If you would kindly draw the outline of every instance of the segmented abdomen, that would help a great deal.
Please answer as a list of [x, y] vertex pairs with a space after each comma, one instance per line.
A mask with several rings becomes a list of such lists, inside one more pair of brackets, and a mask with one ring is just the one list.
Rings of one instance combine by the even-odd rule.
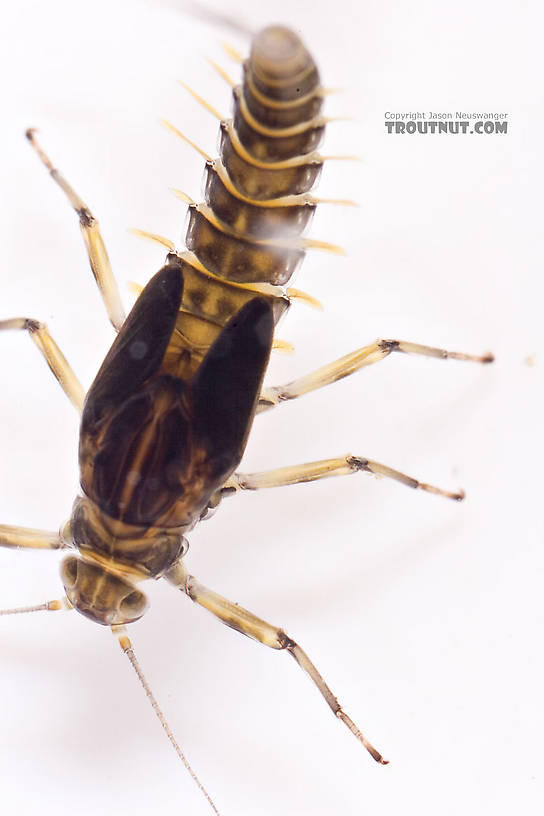
[[289, 298], [284, 288], [305, 255], [304, 243], [300, 236], [315, 211], [315, 201], [307, 194], [319, 176], [323, 161], [315, 151], [323, 134], [324, 120], [319, 116], [323, 97], [318, 71], [313, 59], [295, 33], [283, 27], [275, 26], [264, 29], [253, 40], [250, 56], [244, 64], [243, 84], [234, 88], [234, 115], [232, 120], [221, 123], [220, 158], [206, 163], [205, 203], [191, 205], [186, 241], [187, 251], [182, 254], [184, 283], [182, 307], [168, 355], [176, 355], [172, 362], [178, 376], [190, 376], [223, 326], [246, 302], [257, 294], [266, 297], [272, 306], [276, 323], [289, 305]]

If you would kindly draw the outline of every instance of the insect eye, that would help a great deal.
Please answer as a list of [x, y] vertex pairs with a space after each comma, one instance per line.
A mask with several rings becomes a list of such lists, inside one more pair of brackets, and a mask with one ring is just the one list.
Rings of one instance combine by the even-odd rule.
[[77, 581], [78, 563], [78, 559], [75, 557], [68, 557], [61, 565], [61, 578], [66, 589], [70, 589], [74, 587]]
[[124, 615], [130, 616], [131, 619], [142, 616], [145, 611], [147, 606], [147, 600], [145, 595], [141, 592], [137, 590], [134, 590], [122, 600], [119, 607], [119, 611]]

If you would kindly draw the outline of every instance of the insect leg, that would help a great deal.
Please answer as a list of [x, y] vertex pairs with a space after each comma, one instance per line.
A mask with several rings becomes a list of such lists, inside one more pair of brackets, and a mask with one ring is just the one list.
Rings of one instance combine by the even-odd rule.
[[37, 142], [34, 129], [27, 129], [26, 136], [53, 179], [63, 191], [79, 217], [80, 226], [93, 274], [103, 299], [110, 320], [115, 330], [119, 331], [125, 319], [125, 315], [117, 284], [112, 271], [108, 254], [101, 235], [98, 222], [90, 210], [77, 193], [54, 166], [48, 157]]
[[24, 330], [28, 331], [32, 339], [40, 351], [54, 375], [68, 397], [77, 409], [81, 413], [85, 395], [85, 391], [59, 347], [51, 335], [46, 325], [36, 320], [29, 318], [13, 318], [0, 322], [0, 330]]
[[235, 473], [229, 478], [222, 489], [225, 496], [241, 490], [253, 490], [297, 484], [335, 476], [350, 475], [359, 472], [367, 472], [393, 479], [409, 487], [422, 490], [459, 501], [464, 499], [464, 491], [452, 492], [421, 482], [414, 478], [387, 466], [360, 456], [347, 455], [339, 458], [318, 461], [261, 472], [249, 474]]
[[379, 340], [357, 350], [296, 380], [281, 386], [271, 387], [263, 389], [259, 400], [258, 411], [260, 412], [276, 406], [282, 402], [295, 399], [305, 394], [330, 384], [350, 375], [364, 367], [380, 361], [393, 352], [397, 352], [420, 355], [445, 359], [453, 359], [483, 363], [489, 363], [493, 361], [493, 355], [489, 353], [479, 356], [470, 355], [398, 340]]
[[192, 576], [187, 574], [179, 561], [166, 575], [167, 580], [190, 597], [195, 602], [204, 607], [229, 627], [265, 645], [278, 650], [286, 650], [307, 674], [316, 686], [332, 711], [349, 729], [354, 736], [362, 743], [376, 761], [382, 764], [388, 763], [366, 738], [360, 730], [345, 712], [315, 666], [299, 645], [282, 630], [257, 617], [247, 610], [221, 596], [202, 585]]
[[4, 525], [0, 525], [0, 547], [4, 547], [16, 549], [49, 549], [53, 550], [65, 548], [68, 546], [58, 533], [36, 529], [14, 526]]

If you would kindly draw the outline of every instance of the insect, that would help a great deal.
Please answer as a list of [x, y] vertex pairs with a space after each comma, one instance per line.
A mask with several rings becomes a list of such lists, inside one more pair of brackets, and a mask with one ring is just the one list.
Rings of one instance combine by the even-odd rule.
[[[254, 415], [348, 375], [396, 351], [490, 362], [490, 355], [478, 358], [395, 340], [381, 340], [284, 387], [261, 389], [271, 347], [274, 325], [297, 293], [283, 290], [306, 247], [297, 237], [316, 204], [306, 197], [322, 166], [313, 153], [324, 127], [319, 112], [322, 96], [316, 65], [295, 35], [283, 28], [271, 28], [257, 36], [243, 94], [238, 93], [233, 125], [222, 127], [222, 161], [207, 164], [207, 205], [192, 204], [187, 244], [190, 256], [169, 252], [166, 263], [144, 290], [126, 322], [93, 215], [41, 150], [33, 131], [28, 137], [78, 213], [96, 277], [118, 335], [83, 403], [83, 391], [51, 336], [41, 322], [19, 317], [2, 322], [0, 328], [28, 330], [75, 406], [83, 409], [80, 448], [82, 495], [76, 499], [71, 519], [60, 534], [2, 527], [4, 546], [77, 549], [63, 561], [62, 576], [67, 599], [48, 605], [49, 610], [71, 605], [92, 620], [113, 628], [149, 694], [123, 626], [142, 617], [147, 603], [137, 584], [146, 578], [164, 578], [228, 625], [268, 645], [289, 652], [312, 679], [330, 707], [379, 762], [385, 761], [340, 706], [309, 657], [291, 637], [202, 586], [185, 568], [186, 534], [226, 497], [235, 493], [362, 471], [380, 474], [418, 488], [460, 499], [462, 494], [442, 491], [362, 456], [343, 457], [256, 474], [236, 474]], [[279, 138], [269, 132], [279, 124], [283, 132]], [[281, 163], [275, 171], [262, 166], [271, 162]]]

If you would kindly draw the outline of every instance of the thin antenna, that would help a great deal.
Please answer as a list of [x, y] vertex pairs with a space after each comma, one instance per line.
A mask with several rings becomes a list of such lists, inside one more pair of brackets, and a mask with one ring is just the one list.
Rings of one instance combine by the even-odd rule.
[[186, 769], [203, 795], [206, 799], [216, 815], [221, 816], [210, 796], [192, 768], [174, 736], [144, 676], [134, 652], [132, 644], [126, 633], [126, 630], [124, 626], [115, 625], [111, 627], [113, 635], [118, 637], [121, 648], [128, 658], [145, 692], [148, 699], [168, 738]]
[[7, 609], [0, 610], [0, 616], [18, 614], [41, 611], [50, 611], [67, 610], [72, 608], [72, 606], [66, 597], [65, 599], [46, 602], [41, 604], [30, 606]]

